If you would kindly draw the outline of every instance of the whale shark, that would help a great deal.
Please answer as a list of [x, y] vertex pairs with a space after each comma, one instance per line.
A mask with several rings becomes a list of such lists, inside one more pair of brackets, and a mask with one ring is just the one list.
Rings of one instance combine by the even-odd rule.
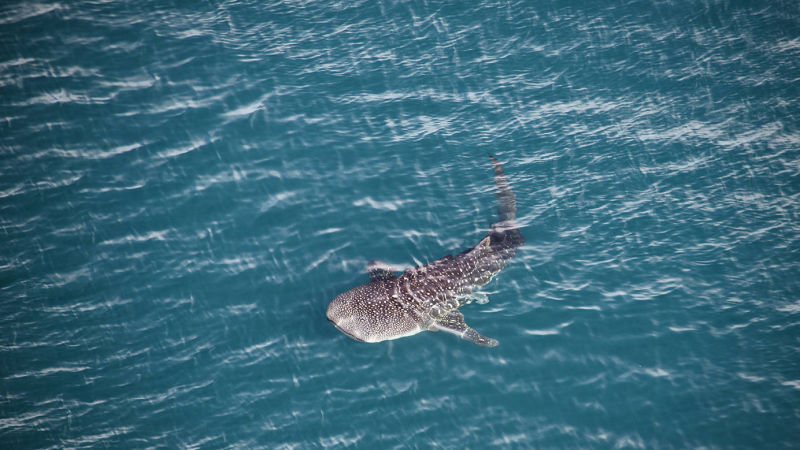
[[515, 197], [505, 176], [501, 163], [489, 154], [493, 168], [499, 220], [491, 225], [487, 234], [474, 246], [454, 256], [449, 255], [421, 266], [408, 268], [401, 274], [394, 273], [389, 266], [379, 261], [371, 261], [367, 266], [369, 282], [339, 294], [328, 305], [326, 315], [336, 328], [354, 340], [373, 343], [410, 336], [423, 331], [444, 331], [481, 346], [495, 347], [499, 341], [482, 335], [467, 325], [459, 308], [474, 301], [484, 303], [488, 300], [475, 290], [487, 283], [502, 270], [525, 240], [515, 222], [516, 210]]

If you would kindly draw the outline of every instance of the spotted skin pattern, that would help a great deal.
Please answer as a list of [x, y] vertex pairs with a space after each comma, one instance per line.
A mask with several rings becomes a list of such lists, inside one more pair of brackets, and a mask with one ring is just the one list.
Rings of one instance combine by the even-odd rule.
[[440, 259], [418, 267], [409, 268], [400, 275], [395, 275], [385, 268], [373, 268], [370, 272], [370, 282], [347, 291], [339, 295], [328, 305], [327, 318], [342, 332], [355, 340], [372, 343], [409, 336], [427, 330], [433, 331], [444, 330], [476, 344], [489, 347], [499, 345], [496, 340], [483, 336], [468, 326], [458, 308], [469, 303], [475, 298], [471, 295], [475, 289], [486, 284], [502, 269], [525, 241], [514, 220], [516, 212], [514, 195], [507, 182], [500, 163], [490, 155], [495, 174], [495, 186], [498, 198], [500, 221], [492, 225], [488, 234], [475, 246], [455, 256], [448, 255]]

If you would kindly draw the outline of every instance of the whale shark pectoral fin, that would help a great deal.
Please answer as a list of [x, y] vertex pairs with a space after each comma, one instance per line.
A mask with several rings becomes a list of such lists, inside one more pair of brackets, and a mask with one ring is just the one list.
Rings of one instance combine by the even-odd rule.
[[482, 292], [473, 292], [467, 296], [467, 303], [475, 302], [479, 304], [485, 304], [489, 302], [489, 298], [487, 294]]
[[481, 346], [494, 347], [498, 345], [497, 341], [491, 338], [486, 337], [480, 334], [470, 327], [465, 323], [463, 314], [454, 309], [444, 317], [434, 322], [433, 329], [446, 331], [455, 334], [464, 339]]
[[390, 271], [386, 269], [377, 268], [369, 271], [368, 275], [371, 281], [384, 280], [393, 278], [395, 275]]
[[367, 266], [367, 270], [370, 281], [374, 281], [390, 279], [396, 277], [389, 268], [390, 266], [382, 261], [376, 260], [371, 260]]

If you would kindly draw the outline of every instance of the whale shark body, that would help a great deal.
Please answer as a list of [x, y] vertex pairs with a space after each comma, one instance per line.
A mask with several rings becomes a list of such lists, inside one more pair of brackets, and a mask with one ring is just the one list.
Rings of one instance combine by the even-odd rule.
[[486, 284], [502, 269], [525, 241], [514, 220], [516, 215], [515, 197], [505, 177], [501, 164], [490, 155], [494, 171], [495, 187], [498, 199], [499, 221], [491, 225], [489, 232], [477, 245], [455, 256], [449, 255], [424, 265], [407, 269], [400, 275], [395, 274], [379, 261], [372, 261], [368, 267], [369, 282], [340, 294], [329, 303], [326, 316], [341, 332], [358, 341], [373, 343], [414, 335], [422, 331], [447, 331], [478, 345], [492, 347], [498, 345], [497, 341], [480, 334], [468, 326], [458, 308], [476, 300], [475, 289]]

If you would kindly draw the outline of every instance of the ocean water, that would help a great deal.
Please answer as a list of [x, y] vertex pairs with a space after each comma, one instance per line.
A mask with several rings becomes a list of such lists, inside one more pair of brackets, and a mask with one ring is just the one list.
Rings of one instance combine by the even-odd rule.
[[[0, 447], [358, 448], [777, 448], [798, 446], [800, 424], [800, 5], [795, 1], [489, 1], [459, 3], [428, 1], [9, 1], [0, 6]], [[491, 301], [462, 308], [468, 324], [501, 344], [488, 350], [444, 333], [427, 333], [375, 345], [352, 341], [326, 321], [325, 306], [336, 294], [367, 281], [365, 265], [374, 258], [402, 267], [419, 264], [474, 246], [497, 215], [488, 152], [502, 161], [517, 198], [518, 218], [527, 241], [511, 264], [484, 289]]]

